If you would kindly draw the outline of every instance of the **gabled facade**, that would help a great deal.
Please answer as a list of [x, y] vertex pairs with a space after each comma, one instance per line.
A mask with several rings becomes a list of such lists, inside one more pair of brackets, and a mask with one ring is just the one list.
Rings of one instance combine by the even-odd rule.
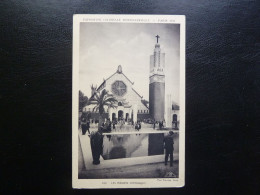
[[[148, 119], [150, 117], [149, 110], [148, 106], [143, 103], [143, 98], [133, 87], [133, 82], [123, 73], [121, 65], [119, 65], [117, 71], [109, 77], [103, 81], [103, 82], [100, 86], [96, 88], [92, 86], [92, 96], [95, 90], [99, 92], [105, 89], [117, 99], [118, 103], [114, 105], [117, 108], [111, 108], [105, 107], [105, 117], [112, 120], [117, 119], [123, 119], [126, 121], [132, 121], [136, 122], [138, 120]], [[98, 113], [93, 113], [94, 104], [92, 104], [84, 107], [83, 111], [90, 111], [92, 119], [98, 119]]]

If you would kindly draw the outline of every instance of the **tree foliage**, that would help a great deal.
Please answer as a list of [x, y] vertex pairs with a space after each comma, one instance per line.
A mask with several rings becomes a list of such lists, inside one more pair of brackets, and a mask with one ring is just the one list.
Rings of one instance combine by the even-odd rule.
[[90, 103], [89, 100], [87, 96], [84, 96], [84, 93], [81, 91], [79, 91], [79, 111], [82, 112], [84, 107]]
[[108, 91], [104, 89], [101, 93], [97, 92], [95, 92], [90, 101], [91, 104], [96, 104], [96, 105], [93, 109], [93, 111], [98, 111], [101, 117], [102, 117], [103, 113], [104, 115], [105, 110], [105, 106], [109, 107], [110, 108], [115, 108], [114, 104], [118, 101], [113, 97], [113, 95], [108, 93]]

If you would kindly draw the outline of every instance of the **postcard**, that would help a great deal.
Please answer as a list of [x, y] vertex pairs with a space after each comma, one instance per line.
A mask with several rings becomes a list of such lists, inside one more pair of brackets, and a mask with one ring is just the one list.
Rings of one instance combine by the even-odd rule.
[[72, 116], [72, 188], [81, 188], [98, 189], [107, 188], [158, 188], [181, 187], [185, 186], [185, 16], [177, 15], [104, 15], [86, 14], [86, 15], [73, 15], [73, 65]]

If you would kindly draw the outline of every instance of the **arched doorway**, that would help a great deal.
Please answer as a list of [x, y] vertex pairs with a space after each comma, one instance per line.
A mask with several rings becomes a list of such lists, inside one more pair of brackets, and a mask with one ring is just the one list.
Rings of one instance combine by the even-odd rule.
[[112, 113], [112, 121], [116, 120], [116, 113]]
[[174, 122], [177, 121], [177, 115], [175, 114], [173, 114], [173, 119], [172, 119]]
[[177, 115], [175, 114], [173, 114], [173, 119], [172, 124], [173, 122], [173, 128], [177, 128]]
[[118, 120], [121, 120], [123, 117], [123, 112], [124, 111], [120, 110], [118, 112]]

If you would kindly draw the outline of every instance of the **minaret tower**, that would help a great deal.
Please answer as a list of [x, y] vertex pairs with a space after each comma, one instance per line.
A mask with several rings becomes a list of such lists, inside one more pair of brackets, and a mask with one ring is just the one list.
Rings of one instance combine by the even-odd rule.
[[164, 71], [165, 65], [165, 53], [161, 53], [160, 45], [158, 42], [160, 37], [157, 34], [156, 39], [157, 37], [157, 42], [154, 49], [154, 54], [150, 56], [150, 73], [149, 82], [150, 80], [149, 87], [149, 112], [152, 119], [155, 119], [155, 121], [160, 121], [164, 120], [165, 100], [165, 75]]

